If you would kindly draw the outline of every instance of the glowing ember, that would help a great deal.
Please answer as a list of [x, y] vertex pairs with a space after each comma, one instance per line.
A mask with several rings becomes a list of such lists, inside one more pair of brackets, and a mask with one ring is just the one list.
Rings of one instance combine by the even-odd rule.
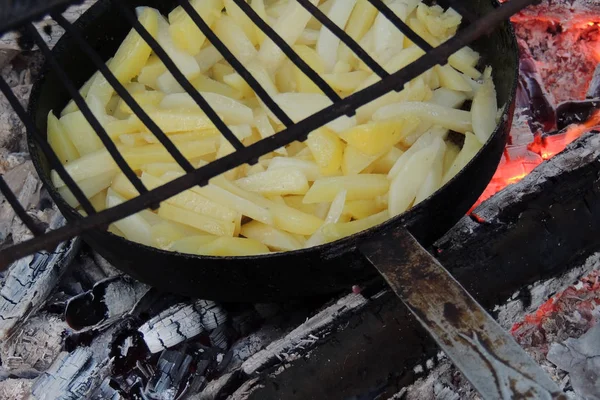
[[525, 153], [525, 156], [515, 157], [513, 158], [506, 152], [500, 165], [489, 185], [473, 207], [472, 210], [484, 201], [507, 186], [518, 182], [527, 176], [531, 171], [545, 160], [547, 160], [560, 152], [568, 145], [585, 133], [596, 127], [600, 128], [600, 110], [597, 110], [584, 124], [572, 125], [565, 129], [564, 132], [553, 135], [544, 135], [540, 134], [536, 135], [533, 142], [526, 146], [530, 153]]
[[583, 333], [595, 325], [600, 307], [600, 271], [594, 271], [575, 285], [554, 296], [547, 301], [534, 313], [526, 316], [523, 321], [513, 325], [511, 332], [519, 344], [537, 347], [540, 352], [545, 355], [547, 351], [548, 340], [569, 331], [577, 330]]

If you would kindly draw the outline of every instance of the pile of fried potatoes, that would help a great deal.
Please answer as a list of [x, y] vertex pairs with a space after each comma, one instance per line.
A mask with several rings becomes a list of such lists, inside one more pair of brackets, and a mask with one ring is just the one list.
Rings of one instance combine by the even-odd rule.
[[[301, 249], [327, 243], [378, 225], [429, 197], [462, 169], [481, 148], [496, 128], [499, 111], [490, 69], [478, 70], [479, 54], [467, 47], [454, 54], [444, 66], [439, 65], [406, 84], [402, 91], [393, 91], [358, 109], [354, 117], [342, 117], [310, 133], [305, 143], [296, 142], [263, 156], [256, 165], [243, 165], [211, 180], [205, 187], [195, 187], [164, 201], [156, 211], [146, 210], [111, 224], [110, 232], [142, 244], [176, 252], [215, 256], [240, 256]], [[137, 9], [138, 19], [242, 143], [248, 146], [285, 128], [203, 34], [180, 6], [164, 17], [155, 9], [145, 7]], [[196, 168], [235, 151], [136, 31], [132, 30], [106, 65], [151, 118]], [[191, 5], [289, 117], [296, 123], [333, 104], [246, 15], [233, 0], [191, 0]], [[380, 80], [356, 55], [294, 0], [249, 0], [249, 4], [342, 98], [357, 92]], [[48, 116], [48, 140], [67, 170], [99, 212], [138, 196], [138, 192], [121, 171], [73, 100], [57, 117], [52, 111]], [[98, 71], [79, 91], [127, 162], [148, 189], [154, 189], [185, 174], [167, 151]], [[425, 54], [366, 0], [310, 0], [364, 48], [389, 74], [397, 71]], [[417, 0], [387, 0], [388, 7], [433, 47], [455, 35], [462, 18], [455, 10], [426, 5]], [[79, 203], [53, 170], [53, 183], [70, 206], [79, 207]], [[464, 135], [464, 145], [448, 140], [450, 130]]]

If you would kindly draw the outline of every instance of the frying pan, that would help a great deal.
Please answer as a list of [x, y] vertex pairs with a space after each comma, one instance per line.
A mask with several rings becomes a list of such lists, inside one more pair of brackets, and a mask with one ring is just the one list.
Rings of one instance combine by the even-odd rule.
[[[131, 242], [110, 233], [97, 230], [82, 236], [87, 243], [116, 267], [141, 281], [161, 289], [189, 296], [225, 301], [271, 301], [336, 292], [377, 277], [377, 272], [359, 248], [368, 242], [377, 243], [382, 234], [407, 230], [423, 245], [428, 246], [450, 228], [465, 214], [485, 188], [497, 167], [512, 119], [518, 64], [517, 46], [511, 25], [506, 23], [473, 45], [482, 55], [485, 63], [491, 65], [498, 96], [498, 104], [506, 106], [499, 125], [490, 139], [468, 166], [446, 185], [429, 198], [407, 212], [371, 229], [329, 244], [297, 251], [245, 257], [214, 257], [187, 255], [164, 251]], [[111, 1], [100, 1], [88, 10], [75, 24], [95, 50], [106, 60], [112, 56], [130, 29], [129, 25]], [[46, 133], [46, 118], [50, 110], [61, 110], [70, 99], [56, 75], [49, 67], [45, 67], [39, 79], [35, 84], [30, 98], [29, 111], [41, 133]], [[53, 51], [58, 61], [79, 87], [97, 70], [68, 34], [57, 43]], [[31, 156], [43, 182], [61, 211], [69, 221], [82, 217], [64, 201], [53, 186], [49, 177], [50, 167], [43, 153], [30, 137], [29, 144]], [[132, 6], [147, 5], [166, 13], [174, 7], [174, 2], [155, 0], [128, 0]], [[469, 5], [474, 13], [484, 15], [496, 6], [489, 0], [474, 0]]]
[[[332, 243], [303, 250], [248, 257], [214, 257], [187, 255], [164, 251], [134, 243], [107, 232], [95, 230], [83, 235], [84, 240], [118, 268], [136, 278], [158, 288], [189, 296], [225, 301], [259, 302], [329, 293], [382, 276], [484, 398], [564, 398], [558, 388], [512, 339], [421, 245], [429, 246], [465, 214], [483, 191], [497, 168], [512, 121], [518, 66], [517, 44], [510, 23], [505, 24], [473, 45], [482, 55], [484, 62], [492, 66], [499, 104], [504, 105], [501, 121], [488, 141], [468, 165], [441, 189], [412, 209], [376, 227]], [[129, 30], [129, 25], [110, 0], [101, 0], [77, 21], [76, 26], [96, 51], [106, 60], [112, 56]], [[61, 110], [70, 99], [55, 73], [47, 66], [32, 90], [29, 109], [40, 132], [46, 132], [46, 118], [50, 110]], [[95, 67], [84, 55], [72, 38], [66, 35], [58, 43], [53, 51], [59, 63], [76, 84], [81, 85], [95, 72]], [[66, 203], [51, 184], [49, 163], [30, 136], [29, 143], [31, 156], [43, 182], [67, 220], [81, 218], [80, 214]], [[148, 5], [168, 14], [175, 4], [162, 0], [128, 0], [131, 6]], [[470, 1], [471, 14], [485, 15], [499, 5], [488, 0]]]

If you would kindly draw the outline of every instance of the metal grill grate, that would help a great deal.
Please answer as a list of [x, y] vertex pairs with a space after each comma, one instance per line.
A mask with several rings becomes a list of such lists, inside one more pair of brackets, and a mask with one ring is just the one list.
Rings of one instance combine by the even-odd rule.
[[[12, 262], [38, 251], [52, 251], [59, 243], [92, 229], [102, 227], [147, 208], [157, 208], [160, 202], [196, 185], [205, 185], [210, 179], [242, 164], [255, 164], [260, 156], [296, 141], [305, 141], [308, 133], [343, 116], [353, 116], [358, 108], [392, 91], [401, 91], [406, 83], [438, 64], [444, 65], [452, 54], [492, 30], [515, 13], [531, 4], [535, 0], [511, 0], [481, 18], [475, 18], [456, 0], [439, 1], [442, 5], [452, 7], [461, 14], [466, 24], [454, 37], [434, 48], [410, 28], [381, 0], [368, 0], [413, 42], [425, 52], [423, 56], [395, 73], [390, 74], [380, 65], [354, 40], [308, 0], [295, 0], [334, 34], [382, 80], [343, 99], [314, 71], [292, 49], [244, 0], [234, 0], [256, 26], [281, 49], [286, 56], [321, 89], [334, 104], [297, 123], [293, 122], [260, 85], [244, 65], [234, 56], [194, 9], [187, 0], [177, 0], [210, 42], [245, 81], [286, 128], [277, 134], [245, 147], [176, 66], [159, 44], [142, 25], [124, 1], [110, 0], [151, 48], [182, 87], [193, 99], [236, 151], [196, 170], [153, 121], [112, 73], [98, 53], [87, 43], [79, 29], [66, 20], [61, 13], [67, 1], [53, 1], [44, 8], [39, 6], [25, 16], [0, 19], [0, 34], [16, 27], [14, 21], [27, 21], [18, 27], [20, 31], [29, 36], [45, 55], [47, 61], [119, 167], [141, 195], [115, 207], [97, 213], [90, 202], [66, 171], [44, 137], [39, 131], [4, 79], [0, 76], [0, 88], [51, 165], [66, 184], [88, 215], [55, 230], [44, 233], [31, 219], [0, 176], [0, 190], [19, 217], [34, 235], [32, 239], [0, 250], [0, 270], [6, 269]], [[149, 191], [125, 161], [100, 123], [96, 118], [30, 20], [48, 13], [73, 39], [132, 111], [167, 150], [187, 174], [158, 188]]]

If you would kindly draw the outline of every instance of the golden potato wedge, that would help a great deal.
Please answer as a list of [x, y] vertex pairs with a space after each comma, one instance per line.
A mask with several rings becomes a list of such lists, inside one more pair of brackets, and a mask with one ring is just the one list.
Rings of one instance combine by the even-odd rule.
[[[123, 235], [129, 240], [148, 246], [152, 246], [151, 229], [150, 223], [144, 219], [140, 213], [136, 213], [114, 223], [114, 224]], [[106, 202], [106, 209], [117, 206], [125, 202], [125, 200], [113, 191], [110, 188], [107, 193]]]
[[340, 137], [350, 145], [366, 155], [375, 156], [380, 155], [388, 149], [398, 143], [412, 133], [419, 124], [421, 119], [411, 116], [402, 118], [386, 120], [359, 125], [341, 134]]
[[450, 168], [446, 172], [443, 177], [442, 184], [446, 184], [450, 180], [468, 164], [479, 151], [483, 146], [481, 142], [477, 138], [473, 133], [467, 132], [465, 135], [465, 141], [463, 147]]
[[48, 115], [47, 126], [47, 140], [61, 162], [61, 163], [65, 164], [80, 157], [79, 152], [73, 144], [62, 124], [53, 113], [51, 110]]
[[173, 242], [170, 246], [168, 250], [185, 254], [199, 254], [198, 250], [203, 246], [208, 244], [213, 241], [217, 239], [217, 236], [209, 235], [199, 235], [195, 236], [185, 237]]
[[356, 220], [363, 219], [380, 212], [388, 207], [378, 204], [375, 200], [354, 200], [346, 203], [343, 210], [343, 214], [349, 215], [352, 218]]
[[162, 218], [185, 225], [216, 236], [233, 236], [235, 228], [235, 223], [221, 220], [202, 215], [167, 203], [162, 203], [158, 211], [158, 215]]
[[345, 147], [341, 168], [344, 175], [356, 175], [362, 172], [374, 162], [378, 157], [378, 155], [368, 155], [361, 152], [361, 151], [350, 145]]
[[[191, 55], [195, 55], [199, 53], [205, 41], [206, 37], [183, 8], [179, 6], [172, 11], [169, 15], [169, 19], [170, 25], [168, 30], [177, 48]], [[209, 27], [221, 16], [221, 11], [224, 5], [223, 0], [190, 0], [191, 5]]]
[[270, 252], [268, 247], [258, 241], [252, 239], [227, 237], [220, 237], [199, 248], [197, 254], [209, 256], [227, 257], [242, 256], [247, 256], [265, 254]]
[[308, 191], [309, 187], [308, 181], [305, 175], [300, 171], [292, 167], [269, 170], [236, 180], [235, 183], [243, 189], [252, 192], [260, 193], [265, 196], [282, 195], [299, 195], [304, 194]]
[[464, 133], [472, 130], [472, 117], [470, 112], [466, 111], [453, 109], [429, 103], [407, 102], [393, 104], [380, 108], [373, 116], [374, 121], [382, 121], [396, 118], [409, 117], [414, 117], [422, 119], [426, 119], [430, 122], [458, 132]]
[[[78, 186], [89, 200], [109, 187], [115, 174], [115, 171], [109, 171], [99, 175], [79, 181]], [[71, 207], [75, 208], [80, 204], [67, 186], [63, 186], [57, 190], [63, 198]], [[99, 208], [93, 207], [98, 211]]]
[[274, 251], [288, 251], [297, 250], [303, 247], [301, 243], [291, 234], [268, 225], [263, 224], [257, 221], [251, 221], [242, 226], [240, 234], [246, 238], [253, 239], [264, 244]]
[[389, 182], [385, 175], [379, 174], [359, 174], [361, 175], [321, 178], [315, 182], [304, 198], [304, 202], [308, 204], [313, 203], [331, 202], [340, 191], [347, 190], [347, 201], [355, 200], [372, 199], [387, 192], [389, 187]]
[[471, 109], [473, 131], [479, 141], [483, 144], [485, 144], [495, 130], [497, 123], [498, 108], [496, 91], [492, 79], [488, 78], [484, 82], [474, 96]]
[[333, 175], [338, 171], [342, 163], [344, 150], [344, 144], [336, 134], [326, 128], [321, 128], [309, 134], [306, 143], [319, 168], [322, 175]]
[[[63, 166], [74, 181], [78, 182], [88, 178], [92, 178], [105, 173], [118, 170], [118, 167], [106, 149], [102, 149], [93, 153], [87, 154]], [[54, 170], [51, 173], [51, 178], [54, 186], [58, 189], [66, 185]]]
[[344, 223], [330, 224], [323, 227], [323, 233], [326, 241], [330, 242], [338, 240], [365, 230], [383, 223], [390, 218], [389, 212], [386, 210], [381, 212], [359, 220]]
[[[111, 71], [120, 83], [126, 83], [139, 74], [142, 69], [146, 64], [151, 53], [151, 48], [133, 28], [120, 46], [115, 55], [108, 66]], [[162, 17], [155, 9], [148, 7], [138, 8], [138, 19], [142, 26], [155, 38], [157, 37], [159, 25], [159, 21]], [[89, 90], [87, 96], [94, 95], [101, 101], [104, 106], [108, 103], [114, 92], [113, 88], [101, 73], [93, 81]]]

